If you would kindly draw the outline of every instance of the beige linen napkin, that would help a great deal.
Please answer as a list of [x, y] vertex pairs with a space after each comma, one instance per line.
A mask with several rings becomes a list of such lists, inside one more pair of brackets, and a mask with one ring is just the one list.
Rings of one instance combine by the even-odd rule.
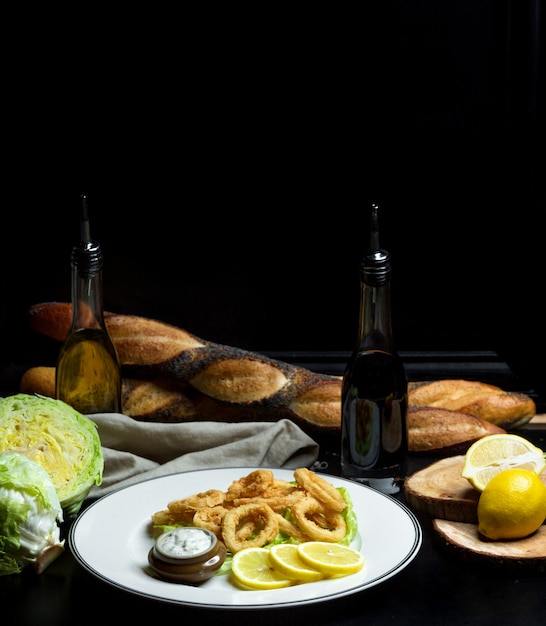
[[92, 488], [89, 497], [96, 498], [119, 488], [149, 479], [173, 473], [203, 469], [229, 467], [256, 467], [293, 469], [304, 466], [311, 466], [318, 457], [319, 445], [290, 420], [284, 419], [274, 422], [254, 422], [234, 423], [214, 422], [162, 423], [140, 422], [122, 414], [108, 414], [104, 413], [87, 416], [98, 425], [105, 465], [102, 484]]

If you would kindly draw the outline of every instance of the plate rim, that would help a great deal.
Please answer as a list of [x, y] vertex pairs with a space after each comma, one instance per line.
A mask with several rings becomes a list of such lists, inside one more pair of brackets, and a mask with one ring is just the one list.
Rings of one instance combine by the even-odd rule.
[[[236, 466], [232, 467], [201, 468], [151, 477], [130, 485], [123, 486], [96, 499], [83, 510], [72, 523], [67, 534], [67, 542], [72, 555], [80, 566], [91, 575], [106, 584], [132, 595], [172, 605], [221, 610], [276, 609], [324, 602], [361, 592], [385, 582], [399, 573], [413, 561], [422, 547], [423, 535], [421, 526], [416, 516], [406, 504], [389, 495], [346, 478], [313, 470], [319, 475], [327, 479], [333, 479], [358, 490], [364, 490], [385, 499], [400, 509], [411, 523], [414, 532], [412, 545], [400, 561], [388, 571], [365, 582], [340, 590], [313, 597], [295, 600], [237, 604], [201, 602], [162, 596], [133, 588], [120, 582], [100, 571], [85, 559], [78, 548], [76, 538], [78, 527], [92, 512], [95, 507], [103, 504], [105, 500], [115, 499], [120, 493], [141, 487], [147, 483], [158, 482], [178, 476], [202, 474], [212, 472], [225, 472], [249, 473], [258, 469], [287, 472], [293, 472], [295, 468], [253, 467]], [[131, 533], [131, 529], [138, 526], [128, 526], [128, 537]]]

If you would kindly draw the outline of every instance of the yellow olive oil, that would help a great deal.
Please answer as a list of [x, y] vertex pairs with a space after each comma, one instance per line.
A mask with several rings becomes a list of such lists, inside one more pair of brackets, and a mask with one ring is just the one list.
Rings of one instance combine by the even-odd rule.
[[57, 388], [57, 397], [84, 414], [104, 412], [120, 412], [120, 390], [121, 382], [119, 366], [115, 351], [109, 338], [101, 329], [93, 328], [83, 328], [70, 334], [63, 346], [58, 359], [56, 384]]

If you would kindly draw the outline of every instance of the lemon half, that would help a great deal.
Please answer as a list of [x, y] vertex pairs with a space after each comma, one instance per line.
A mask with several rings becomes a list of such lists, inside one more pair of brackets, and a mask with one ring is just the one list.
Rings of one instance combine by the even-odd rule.
[[482, 492], [491, 479], [505, 469], [517, 468], [527, 469], [533, 471], [538, 475], [543, 471], [546, 466], [545, 452], [526, 439], [520, 436], [508, 433], [486, 435], [470, 446], [466, 453], [461, 476], [468, 480], [475, 489]]

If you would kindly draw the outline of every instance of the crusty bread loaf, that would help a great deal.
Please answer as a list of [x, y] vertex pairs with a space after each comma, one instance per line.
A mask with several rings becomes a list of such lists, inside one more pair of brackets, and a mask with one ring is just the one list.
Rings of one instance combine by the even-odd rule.
[[528, 422], [536, 414], [536, 406], [533, 400], [525, 394], [517, 392], [508, 392], [496, 386], [477, 381], [471, 381], [460, 379], [450, 379], [428, 382], [410, 383], [408, 399], [410, 405], [431, 407], [447, 409], [481, 418], [505, 429], [515, 428]]
[[[170, 422], [176, 423], [200, 419], [195, 402], [190, 399], [185, 385], [171, 379], [161, 379], [141, 380], [122, 378], [122, 411], [127, 415], [143, 421]], [[55, 397], [55, 367], [47, 366], [38, 366], [30, 368], [23, 373], [20, 383], [20, 392], [30, 394], [38, 394], [50, 397]]]
[[[114, 343], [121, 364], [125, 366], [151, 366], [168, 362], [186, 351], [215, 345], [210, 342], [203, 341], [180, 328], [151, 319], [105, 312], [104, 316], [107, 329]], [[60, 342], [64, 341], [70, 328], [72, 313], [71, 303], [49, 302], [31, 306], [29, 313], [29, 325], [32, 330]]]
[[[170, 414], [167, 395], [182, 413], [183, 419], [190, 416], [219, 421], [247, 421], [252, 420], [273, 421], [283, 418], [294, 420], [308, 433], [339, 430], [341, 417], [341, 381], [339, 377], [320, 374], [248, 351], [203, 340], [177, 327], [150, 319], [106, 312], [105, 322], [121, 363], [124, 382], [123, 411], [141, 419], [152, 419], [151, 408], [155, 399], [162, 408], [156, 411], [156, 419], [175, 421], [177, 413]], [[32, 306], [29, 312], [30, 327], [35, 331], [59, 341], [63, 341], [69, 330], [71, 319], [71, 305], [67, 303], [48, 302]], [[29, 390], [34, 373], [27, 373], [25, 385]]]
[[408, 428], [408, 447], [411, 452], [425, 453], [439, 455], [452, 455], [465, 453], [469, 446], [476, 441], [486, 435], [502, 433], [507, 432], [500, 427], [480, 418], [447, 409], [432, 407], [418, 407], [409, 405], [407, 414]]
[[[278, 419], [279, 413], [275, 407], [257, 405], [242, 411], [238, 402], [227, 405], [185, 384], [171, 378], [157, 378], [146, 380], [133, 379], [124, 377], [122, 381], [122, 410], [127, 415], [143, 421], [178, 422], [200, 419], [208, 419], [216, 421], [246, 420], [271, 421]], [[332, 421], [332, 414], [340, 411], [340, 394], [339, 379], [335, 378], [331, 381], [323, 380], [321, 385], [313, 387], [297, 396], [289, 403], [289, 410], [301, 420], [305, 420], [322, 428], [336, 428]], [[25, 371], [20, 382], [20, 392], [55, 397], [55, 368], [50, 366], [36, 366]]]

